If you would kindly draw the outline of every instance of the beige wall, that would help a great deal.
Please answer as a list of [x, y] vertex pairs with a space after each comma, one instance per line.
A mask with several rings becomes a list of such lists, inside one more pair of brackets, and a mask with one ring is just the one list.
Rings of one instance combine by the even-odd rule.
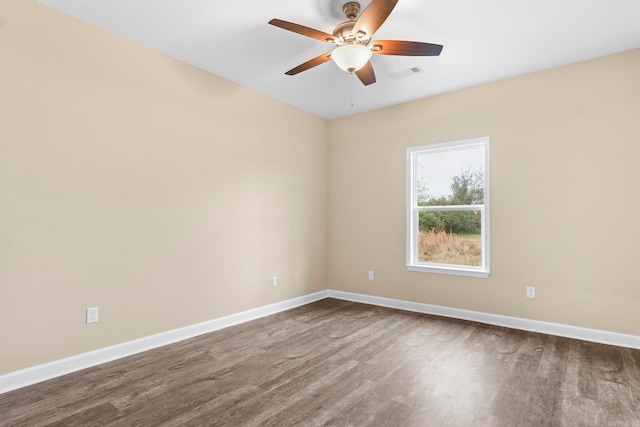
[[[28, 0], [0, 0], [0, 344], [0, 374], [326, 289], [326, 156], [327, 122]], [[84, 325], [85, 307], [99, 306], [100, 322], [94, 325]], [[279, 276], [279, 287], [271, 287], [271, 275]]]
[[[640, 49], [629, 52], [337, 120], [329, 123], [329, 261], [328, 286], [333, 289], [639, 335], [640, 282], [638, 277], [640, 194]], [[483, 279], [410, 272], [405, 269], [405, 156], [407, 147], [484, 136], [491, 137], [491, 278]], [[537, 299], [525, 299], [525, 286], [537, 286]], [[367, 281], [367, 270], [375, 271], [375, 281]]]

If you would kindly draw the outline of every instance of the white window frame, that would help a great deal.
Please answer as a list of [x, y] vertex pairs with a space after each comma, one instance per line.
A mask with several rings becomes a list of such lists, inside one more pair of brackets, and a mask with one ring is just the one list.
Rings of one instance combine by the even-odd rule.
[[[490, 151], [490, 137], [485, 137], [407, 148], [407, 189], [406, 266], [409, 271], [424, 272], [488, 278], [490, 273], [490, 169], [489, 165]], [[484, 205], [452, 206], [418, 206], [418, 201], [415, 175], [417, 162], [417, 156], [431, 152], [436, 153], [478, 147], [482, 147], [484, 151]], [[480, 267], [448, 264], [420, 262], [418, 258], [419, 211], [452, 211], [454, 210], [476, 210], [481, 212], [482, 265]]]

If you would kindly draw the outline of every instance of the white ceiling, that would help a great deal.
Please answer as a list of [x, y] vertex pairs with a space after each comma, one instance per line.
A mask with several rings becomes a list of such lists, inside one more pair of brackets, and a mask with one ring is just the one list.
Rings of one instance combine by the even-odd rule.
[[[339, 69], [332, 61], [294, 76], [286, 76], [284, 72], [316, 56], [330, 51], [333, 46], [266, 24], [270, 19], [277, 18], [331, 33], [336, 25], [346, 19], [341, 10], [346, 0], [255, 0], [233, 1], [208, 0], [40, 0], [40, 2], [252, 89], [324, 118], [332, 119], [494, 81], [616, 53], [640, 47], [640, 0], [400, 0], [388, 19], [372, 39], [421, 41], [445, 45], [440, 57], [406, 57], [374, 55], [372, 61], [378, 82], [366, 87], [356, 77]], [[389, 74], [420, 67], [425, 72], [398, 79]], [[363, 10], [371, 0], [362, 0]]]

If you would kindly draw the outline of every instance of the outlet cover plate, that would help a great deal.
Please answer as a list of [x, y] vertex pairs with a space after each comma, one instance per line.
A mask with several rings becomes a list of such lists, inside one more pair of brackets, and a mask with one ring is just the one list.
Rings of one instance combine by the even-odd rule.
[[97, 323], [98, 321], [98, 307], [92, 307], [86, 309], [86, 323], [88, 324], [93, 323]]

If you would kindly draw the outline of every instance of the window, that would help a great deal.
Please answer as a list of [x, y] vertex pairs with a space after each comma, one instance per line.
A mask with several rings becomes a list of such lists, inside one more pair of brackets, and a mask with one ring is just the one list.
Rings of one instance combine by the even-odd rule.
[[489, 274], [489, 137], [408, 148], [407, 153], [407, 269], [415, 271], [453, 274], [487, 278]]

